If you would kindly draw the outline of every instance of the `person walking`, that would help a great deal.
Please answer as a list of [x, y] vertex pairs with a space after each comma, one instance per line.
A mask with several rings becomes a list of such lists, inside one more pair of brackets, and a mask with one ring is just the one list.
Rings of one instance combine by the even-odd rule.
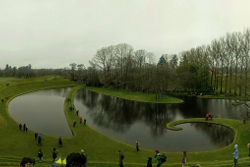
[[27, 130], [26, 129], [26, 124], [24, 122], [23, 127], [23, 131]]
[[59, 138], [59, 146], [57, 147], [60, 147], [61, 146], [62, 148], [62, 140], [60, 136]]
[[183, 151], [182, 165], [182, 167], [185, 167], [186, 161], [186, 151]]
[[35, 141], [37, 141], [38, 135], [38, 133], [33, 134], [35, 135]]
[[38, 139], [38, 145], [42, 145], [41, 140], [42, 142], [42, 134], [40, 132]]
[[77, 117], [79, 114], [79, 110], [77, 110], [76, 113]]
[[57, 158], [58, 150], [55, 149], [57, 148], [53, 148], [52, 156], [53, 160], [52, 164], [53, 162], [53, 166], [56, 158]]
[[[155, 150], [156, 156], [155, 154], [155, 159], [151, 162], [153, 163], [157, 161], [158, 161], [157, 167], [161, 167], [161, 166], [165, 161], [163, 163], [162, 154], [157, 150]], [[166, 160], [166, 159], [165, 158], [165, 160]]]
[[20, 122], [19, 126], [19, 130], [23, 129], [22, 128], [22, 124]]
[[41, 163], [43, 159], [43, 154], [42, 149], [39, 149], [38, 153], [39, 163]]
[[124, 167], [123, 164], [124, 156], [122, 152], [120, 151], [122, 150], [118, 150], [119, 158], [119, 165], [117, 166]]
[[239, 156], [238, 145], [236, 144], [235, 143], [234, 148], [235, 149], [234, 153], [231, 154], [233, 154], [234, 162], [234, 166], [232, 167], [236, 167], [238, 158]]
[[86, 125], [86, 119], [84, 119], [84, 125]]
[[27, 133], [28, 129], [28, 126], [26, 126], [25, 130]]
[[73, 119], [73, 127], [75, 127], [76, 123], [75, 119], [74, 121]]
[[153, 167], [152, 164], [152, 157], [148, 157], [147, 162], [147, 166], [145, 167]]
[[136, 143], [136, 150], [139, 151], [139, 142], [138, 141], [134, 142]]
[[80, 117], [80, 125], [82, 121], [82, 117]]

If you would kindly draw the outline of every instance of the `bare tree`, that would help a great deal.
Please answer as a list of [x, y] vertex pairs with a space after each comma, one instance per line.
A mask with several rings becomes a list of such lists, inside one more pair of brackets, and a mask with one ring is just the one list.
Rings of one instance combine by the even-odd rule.
[[244, 93], [245, 97], [247, 94], [247, 90], [248, 76], [248, 68], [249, 64], [250, 48], [250, 29], [248, 28], [249, 29], [245, 29], [243, 33], [243, 38], [241, 39], [241, 43], [243, 55], [242, 57], [244, 57], [244, 62], [243, 60], [242, 65], [244, 68], [245, 73], [244, 82]]

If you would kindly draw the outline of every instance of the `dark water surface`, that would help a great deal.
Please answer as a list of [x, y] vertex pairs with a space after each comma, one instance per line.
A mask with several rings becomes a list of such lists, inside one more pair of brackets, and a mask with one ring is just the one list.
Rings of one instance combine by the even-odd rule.
[[15, 98], [10, 102], [9, 107], [9, 112], [12, 117], [18, 122], [23, 124], [24, 123], [32, 130], [37, 132], [54, 136], [72, 137], [72, 133], [66, 120], [64, 113], [63, 106], [64, 100], [71, 88], [58, 88], [54, 89], [47, 89], [33, 92], [22, 95]]
[[152, 150], [158, 149], [162, 151], [179, 152], [184, 150], [189, 151], [207, 151], [221, 148], [231, 143], [234, 138], [234, 134], [231, 129], [218, 125], [210, 125], [202, 123], [190, 123], [179, 125], [184, 129], [181, 131], [171, 131], [166, 129], [166, 124], [171, 121], [189, 118], [196, 118], [205, 117], [207, 112], [219, 118], [227, 118], [238, 119], [242, 118], [242, 113], [244, 109], [240, 106], [232, 106], [230, 100], [218, 99], [202, 99], [194, 97], [178, 97], [183, 99], [185, 103], [173, 104], [158, 104], [138, 102], [117, 98], [85, 90], [79, 90], [75, 95], [75, 107], [80, 110], [79, 115], [87, 119], [87, 124], [97, 131], [107, 136], [129, 144], [134, 145], [136, 140], [140, 142], [141, 148], [154, 149]]

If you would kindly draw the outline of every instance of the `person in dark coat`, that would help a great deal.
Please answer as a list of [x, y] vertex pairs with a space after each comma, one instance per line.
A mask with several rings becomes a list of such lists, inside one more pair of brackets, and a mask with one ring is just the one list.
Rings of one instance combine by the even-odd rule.
[[26, 126], [25, 130], [27, 133], [28, 129], [28, 126]]
[[60, 147], [61, 146], [62, 148], [62, 140], [60, 136], [59, 138], [59, 146], [57, 147]]
[[83, 157], [85, 157], [86, 161], [86, 162], [83, 166], [83, 167], [87, 167], [87, 155], [83, 149], [82, 148], [80, 156], [81, 155]]
[[152, 164], [152, 157], [148, 157], [147, 164], [147, 166], [145, 167], [153, 167]]
[[124, 167], [123, 164], [124, 157], [123, 153], [119, 150], [118, 149], [119, 159], [119, 165], [117, 166]]
[[36, 165], [35, 164], [35, 159], [31, 159], [30, 157], [24, 157], [19, 165], [19, 167], [23, 167]]
[[38, 139], [38, 145], [42, 145], [41, 140], [42, 142], [42, 134], [40, 132]]
[[72, 153], [68, 155], [66, 159], [66, 167], [78, 166], [82, 167], [86, 167], [87, 165], [87, 161], [86, 157], [82, 154], [78, 153]]
[[79, 110], [77, 110], [76, 113], [77, 117], [79, 114]]
[[26, 129], [26, 124], [24, 122], [23, 127], [23, 131], [27, 130]]
[[213, 120], [213, 115], [209, 114], [210, 121], [211, 120]]
[[43, 153], [41, 149], [39, 149], [38, 153], [39, 163], [41, 163], [43, 159]]
[[22, 124], [20, 122], [19, 126], [19, 130], [23, 129], [22, 128]]
[[56, 157], [57, 159], [58, 150], [55, 149], [57, 148], [53, 148], [52, 156], [53, 160], [53, 164], [54, 164]]
[[1, 100], [3, 104], [4, 102], [3, 98], [2, 100]]
[[84, 125], [86, 125], [86, 119], [84, 119]]
[[75, 127], [76, 123], [75, 119], [74, 121], [73, 119], [73, 127]]
[[37, 142], [38, 134], [38, 133], [35, 133], [35, 139]]
[[136, 150], [139, 151], [139, 143], [140, 142], [136, 141]]

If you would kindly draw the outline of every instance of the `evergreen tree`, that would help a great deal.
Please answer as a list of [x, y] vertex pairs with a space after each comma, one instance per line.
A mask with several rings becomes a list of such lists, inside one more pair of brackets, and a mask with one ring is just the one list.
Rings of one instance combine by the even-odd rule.
[[176, 68], [178, 64], [178, 60], [177, 55], [173, 55], [172, 59], [171, 59], [170, 63], [172, 67], [172, 68]]
[[166, 61], [163, 55], [162, 55], [159, 60], [157, 66], [162, 66], [160, 65], [166, 64]]
[[180, 61], [180, 65], [188, 63], [187, 55], [185, 53], [184, 55], [183, 53], [182, 58]]
[[7, 63], [5, 69], [6, 70], [10, 69], [9, 68], [9, 65]]

